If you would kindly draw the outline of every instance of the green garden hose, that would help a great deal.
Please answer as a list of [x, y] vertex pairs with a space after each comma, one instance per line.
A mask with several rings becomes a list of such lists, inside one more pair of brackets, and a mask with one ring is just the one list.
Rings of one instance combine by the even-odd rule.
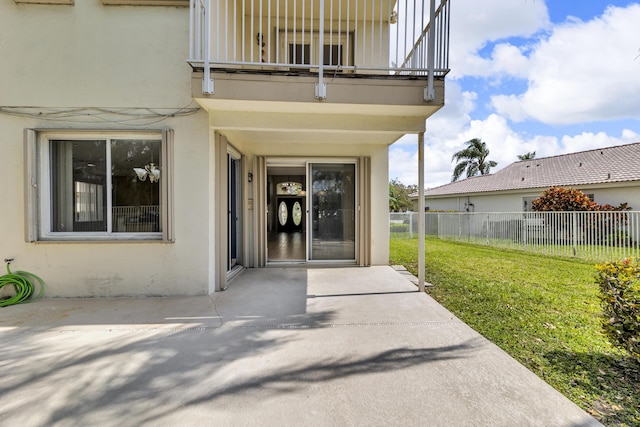
[[15, 295], [9, 296], [0, 296], [0, 307], [2, 307], [17, 304], [27, 301], [34, 296], [35, 288], [34, 284], [39, 285], [39, 291], [35, 298], [39, 297], [43, 294], [44, 288], [44, 283], [42, 279], [34, 274], [22, 271], [18, 271], [13, 274], [10, 270], [10, 264], [13, 259], [5, 259], [7, 274], [0, 276], [0, 291], [6, 286], [12, 286]]

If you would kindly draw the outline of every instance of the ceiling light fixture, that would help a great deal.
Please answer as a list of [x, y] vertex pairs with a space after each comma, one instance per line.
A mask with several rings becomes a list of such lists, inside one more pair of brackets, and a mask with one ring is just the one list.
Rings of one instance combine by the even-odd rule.
[[134, 172], [136, 173], [137, 177], [140, 181], [145, 181], [148, 175], [150, 183], [158, 182], [160, 178], [160, 171], [153, 162], [152, 162], [144, 166], [144, 168], [139, 167], [133, 168]]

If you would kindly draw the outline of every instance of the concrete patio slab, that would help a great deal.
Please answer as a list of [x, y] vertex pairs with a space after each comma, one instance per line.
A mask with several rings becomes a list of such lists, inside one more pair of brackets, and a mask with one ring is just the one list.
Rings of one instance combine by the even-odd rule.
[[190, 426], [212, 425], [319, 426], [329, 425], [352, 426], [599, 426], [590, 416], [424, 294], [420, 294], [407, 278], [389, 267], [362, 268], [274, 268], [246, 270], [232, 282], [228, 290], [211, 296], [184, 298], [42, 300], [0, 309], [0, 330], [3, 346], [0, 356], [3, 372], [0, 393], [3, 402], [2, 419], [3, 425], [38, 426], [130, 426], [153, 425]]

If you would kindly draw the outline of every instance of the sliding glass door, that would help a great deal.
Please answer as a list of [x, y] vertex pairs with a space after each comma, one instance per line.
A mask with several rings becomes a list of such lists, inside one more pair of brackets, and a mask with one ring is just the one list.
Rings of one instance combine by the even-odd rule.
[[308, 168], [311, 196], [309, 200], [310, 228], [309, 251], [309, 260], [328, 260], [355, 261], [356, 257], [356, 182], [356, 163], [309, 163]]

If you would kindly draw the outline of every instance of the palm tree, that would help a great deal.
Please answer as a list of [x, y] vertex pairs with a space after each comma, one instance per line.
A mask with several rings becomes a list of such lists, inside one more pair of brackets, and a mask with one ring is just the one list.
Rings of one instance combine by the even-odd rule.
[[457, 181], [466, 169], [466, 178], [474, 176], [478, 174], [482, 175], [489, 174], [491, 168], [497, 166], [497, 162], [487, 159], [490, 154], [485, 142], [478, 138], [474, 138], [464, 143], [468, 146], [452, 155], [452, 161], [458, 161], [453, 171], [452, 182]]
[[527, 160], [534, 159], [536, 155], [536, 153], [534, 150], [533, 152], [529, 152], [525, 154], [517, 156], [519, 160]]

